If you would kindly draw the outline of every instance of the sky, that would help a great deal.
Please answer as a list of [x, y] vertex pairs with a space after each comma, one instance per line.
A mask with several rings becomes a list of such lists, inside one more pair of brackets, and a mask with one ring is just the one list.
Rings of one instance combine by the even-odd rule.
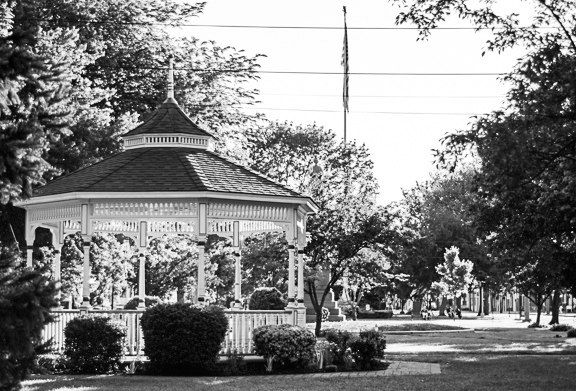
[[[432, 150], [440, 147], [440, 139], [446, 134], [467, 127], [473, 114], [485, 113], [501, 107], [508, 87], [495, 76], [430, 76], [350, 75], [349, 88], [348, 138], [367, 145], [375, 165], [374, 171], [380, 187], [378, 202], [382, 204], [402, 198], [402, 191], [427, 178], [434, 169]], [[209, 0], [203, 14], [194, 20], [194, 24], [290, 26], [343, 26], [342, 6], [347, 5], [347, 14], [350, 72], [464, 73], [509, 72], [522, 54], [519, 50], [482, 56], [488, 32], [477, 33], [472, 30], [436, 30], [426, 41], [417, 41], [417, 30], [354, 30], [353, 27], [393, 27], [399, 9], [385, 0], [362, 0], [346, 1], [308, 0], [275, 1], [265, 0]], [[343, 29], [272, 29], [248, 28], [183, 27], [182, 33], [245, 50], [249, 54], [266, 54], [260, 63], [262, 70], [342, 72]], [[255, 86], [261, 93], [257, 107], [270, 118], [305, 124], [314, 122], [333, 130], [339, 136], [343, 136], [342, 75], [263, 74]], [[442, 25], [446, 27], [469, 26], [453, 18]]]

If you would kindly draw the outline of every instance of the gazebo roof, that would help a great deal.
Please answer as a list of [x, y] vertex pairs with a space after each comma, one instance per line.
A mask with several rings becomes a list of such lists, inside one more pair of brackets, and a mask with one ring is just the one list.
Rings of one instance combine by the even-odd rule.
[[160, 107], [143, 123], [125, 134], [123, 137], [135, 136], [145, 134], [182, 134], [200, 136], [211, 136], [210, 134], [196, 125], [181, 109], [173, 97], [165, 100]]
[[168, 76], [168, 97], [148, 119], [132, 130], [123, 135], [125, 150], [102, 161], [54, 180], [45, 185], [34, 190], [32, 198], [23, 203], [27, 205], [64, 200], [92, 198], [124, 198], [131, 197], [135, 199], [162, 197], [170, 198], [185, 195], [201, 197], [211, 197], [253, 201], [255, 200], [305, 205], [308, 210], [315, 210], [316, 206], [311, 199], [275, 182], [261, 174], [226, 159], [209, 150], [213, 139], [212, 135], [195, 124], [182, 110], [174, 98], [173, 72], [171, 64]]
[[92, 165], [57, 179], [35, 190], [34, 197], [68, 193], [87, 192], [93, 193], [100, 192], [193, 192], [200, 191], [295, 197], [303, 196], [255, 172], [227, 160], [210, 151], [186, 147], [142, 147], [125, 151]]

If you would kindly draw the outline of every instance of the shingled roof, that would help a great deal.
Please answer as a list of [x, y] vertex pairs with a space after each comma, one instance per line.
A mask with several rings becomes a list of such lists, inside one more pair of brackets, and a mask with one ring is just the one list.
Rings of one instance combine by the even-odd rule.
[[35, 190], [34, 197], [76, 192], [186, 192], [203, 191], [296, 197], [303, 196], [259, 174], [206, 150], [187, 148], [154, 147], [129, 150], [55, 180]]
[[184, 134], [200, 136], [211, 136], [209, 133], [199, 127], [183, 112], [178, 104], [172, 97], [163, 102], [160, 106], [146, 121], [124, 135], [124, 137], [133, 136], [144, 134]]

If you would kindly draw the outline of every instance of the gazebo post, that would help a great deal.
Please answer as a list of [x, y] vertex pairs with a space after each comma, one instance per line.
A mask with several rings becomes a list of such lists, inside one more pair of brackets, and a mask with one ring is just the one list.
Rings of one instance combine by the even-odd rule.
[[297, 232], [298, 254], [298, 268], [297, 272], [298, 276], [297, 295], [297, 324], [304, 327], [306, 320], [306, 308], [304, 304], [304, 250], [306, 243], [306, 226], [305, 215], [303, 216], [297, 214], [298, 218], [297, 223]]
[[26, 211], [25, 232], [25, 237], [26, 259], [26, 267], [32, 267], [33, 265], [32, 254], [33, 256], [33, 247], [35, 236], [35, 231], [34, 227], [30, 223], [30, 211]]
[[139, 275], [138, 296], [139, 300], [138, 305], [138, 309], [146, 309], [145, 300], [146, 295], [145, 288], [145, 271], [146, 251], [148, 239], [147, 221], [140, 221], [139, 230]]
[[207, 203], [199, 203], [199, 210], [198, 217], [199, 221], [198, 228], [198, 240], [197, 244], [199, 252], [198, 257], [198, 262], [197, 266], [198, 270], [197, 277], [197, 300], [199, 304], [204, 304], [205, 300], [205, 259], [207, 228]]
[[[52, 236], [52, 244], [55, 251], [53, 265], [53, 278], [61, 287], [61, 254], [64, 238], [63, 226], [63, 222], [59, 221], [57, 224], [57, 228], [51, 230]], [[61, 289], [58, 289], [56, 294], [57, 308], [62, 308], [61, 303]]]
[[234, 308], [240, 309], [242, 308], [241, 295], [241, 265], [240, 232], [240, 221], [233, 221], [233, 242], [235, 262], [235, 280], [234, 289], [235, 287], [234, 296]]
[[291, 220], [289, 228], [286, 232], [286, 238], [288, 242], [288, 305], [287, 307], [292, 309], [296, 307], [295, 298], [295, 254], [296, 248], [295, 243], [297, 243], [296, 234], [296, 217], [297, 219], [296, 209], [293, 209], [291, 215]]
[[92, 233], [90, 221], [88, 219], [88, 204], [81, 204], [81, 233], [83, 241], [83, 272], [82, 299], [81, 310], [87, 310], [91, 307], [90, 302], [90, 276], [91, 272], [90, 257], [90, 249], [92, 238]]

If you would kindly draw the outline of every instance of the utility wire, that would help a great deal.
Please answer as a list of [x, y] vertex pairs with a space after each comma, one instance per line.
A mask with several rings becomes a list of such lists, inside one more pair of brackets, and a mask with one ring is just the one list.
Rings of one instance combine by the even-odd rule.
[[[343, 30], [344, 26], [306, 26], [284, 25], [279, 26], [269, 25], [241, 25], [219, 24], [183, 23], [140, 22], [126, 21], [100, 20], [44, 19], [34, 19], [37, 21], [56, 22], [75, 24], [101, 24], [124, 25], [156, 26], [177, 27], [221, 28], [242, 29], [266, 29], [323, 30]], [[394, 31], [403, 30], [421, 30], [417, 27], [407, 26], [367, 26], [365, 27], [347, 27], [348, 30], [390, 30]], [[468, 30], [476, 31], [483, 30], [502, 30], [506, 28], [502, 27], [469, 27], [448, 26], [444, 27], [436, 27], [432, 30], [455, 30], [453, 31]], [[517, 29], [527, 28], [538, 29], [558, 29], [561, 27], [555, 26], [522, 26]]]
[[[201, 73], [243, 73], [276, 74], [291, 74], [314, 75], [343, 75], [343, 72], [337, 71], [299, 71], [277, 70], [240, 69], [207, 69], [187, 67], [174, 68], [175, 71], [189, 71]], [[507, 74], [500, 72], [349, 72], [350, 75], [365, 76], [501, 76]], [[127, 70], [160, 70], [164, 71], [166, 67], [125, 67], [120, 66], [116, 67], [105, 67], [103, 68], [117, 69], [119, 68]]]

